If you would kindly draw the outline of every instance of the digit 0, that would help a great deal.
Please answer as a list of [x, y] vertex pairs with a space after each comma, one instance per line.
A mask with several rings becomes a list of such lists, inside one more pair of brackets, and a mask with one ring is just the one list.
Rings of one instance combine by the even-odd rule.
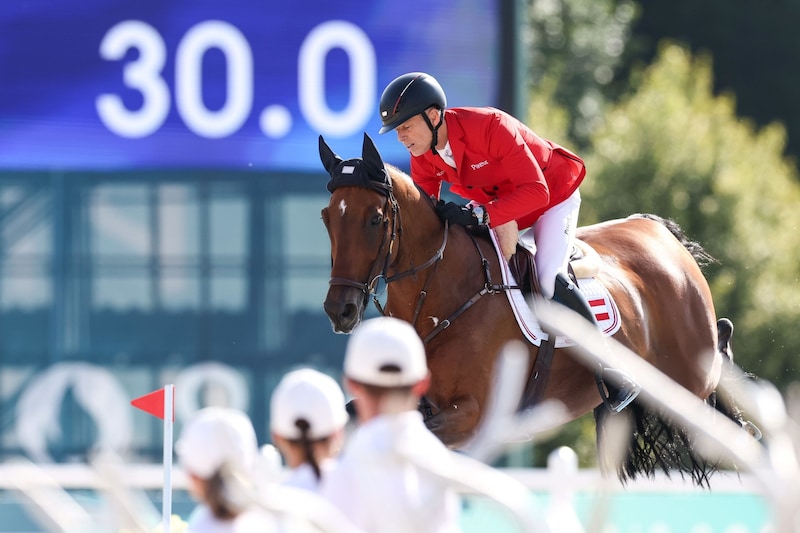
[[[299, 55], [299, 102], [301, 111], [306, 120], [315, 130], [332, 137], [346, 137], [360, 130], [371, 117], [375, 105], [376, 61], [375, 51], [369, 38], [357, 25], [343, 21], [330, 21], [319, 25], [312, 30], [302, 44]], [[325, 57], [333, 50], [338, 48], [345, 52], [350, 62], [349, 81], [350, 94], [347, 106], [339, 112], [329, 109], [325, 96]]]
[[[249, 43], [239, 30], [230, 24], [222, 21], [206, 21], [196, 25], [189, 30], [179, 44], [176, 53], [176, 106], [186, 126], [195, 133], [201, 136], [211, 138], [221, 138], [235, 133], [246, 120], [251, 111], [253, 96], [253, 59]], [[202, 62], [204, 54], [212, 48], [218, 49], [225, 55], [227, 70], [226, 74], [227, 96], [224, 105], [217, 111], [207, 109], [202, 99]]]

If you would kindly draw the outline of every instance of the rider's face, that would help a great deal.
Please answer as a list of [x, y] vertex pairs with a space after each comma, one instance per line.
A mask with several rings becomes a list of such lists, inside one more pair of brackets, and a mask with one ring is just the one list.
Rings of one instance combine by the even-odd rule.
[[[417, 114], [399, 125], [396, 129], [398, 139], [413, 156], [419, 156], [431, 149], [432, 138], [432, 132], [421, 115]], [[432, 123], [435, 125], [439, 116], [435, 116]], [[429, 109], [427, 113], [431, 114]], [[434, 110], [437, 115], [438, 111]]]

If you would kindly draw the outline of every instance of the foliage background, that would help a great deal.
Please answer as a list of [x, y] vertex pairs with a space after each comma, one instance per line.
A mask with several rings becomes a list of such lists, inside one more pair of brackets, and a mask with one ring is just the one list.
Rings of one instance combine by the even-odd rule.
[[[754, 5], [736, 1], [666, 3], [644, 0], [529, 0], [530, 103], [527, 122], [537, 133], [577, 150], [587, 162], [588, 173], [582, 189], [581, 225], [646, 211], [676, 220], [691, 238], [698, 241], [719, 261], [704, 270], [713, 291], [718, 316], [730, 317], [736, 328], [733, 343], [736, 361], [743, 369], [784, 389], [800, 378], [800, 262], [797, 255], [800, 248], [800, 181], [792, 153], [800, 143], [790, 143], [786, 123], [798, 124], [796, 97], [785, 98], [784, 92], [794, 90], [794, 74], [773, 67], [800, 53], [800, 43], [791, 23], [767, 24], [768, 17], [800, 21], [799, 8], [774, 2], [754, 14]], [[586, 416], [534, 450], [535, 465], [542, 466], [548, 450], [565, 443], [577, 449], [583, 465], [594, 464], [594, 433], [592, 416]]]

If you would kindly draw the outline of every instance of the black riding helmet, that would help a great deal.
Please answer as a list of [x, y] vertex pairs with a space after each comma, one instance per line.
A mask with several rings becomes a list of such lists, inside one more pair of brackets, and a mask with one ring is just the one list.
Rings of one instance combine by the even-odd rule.
[[435, 147], [438, 142], [438, 136], [437, 131], [443, 121], [443, 117], [435, 128], [424, 111], [430, 107], [437, 107], [442, 113], [446, 106], [446, 96], [441, 86], [435, 78], [425, 73], [419, 72], [413, 72], [399, 76], [386, 86], [381, 96], [380, 103], [380, 113], [383, 126], [378, 132], [382, 134], [392, 130], [413, 116], [421, 114], [433, 133], [433, 139], [431, 148], [435, 153]]

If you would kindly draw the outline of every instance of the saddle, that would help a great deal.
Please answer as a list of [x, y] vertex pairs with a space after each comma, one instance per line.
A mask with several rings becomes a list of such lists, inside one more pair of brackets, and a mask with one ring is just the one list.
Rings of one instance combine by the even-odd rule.
[[[575, 238], [568, 263], [568, 272], [572, 282], [578, 285], [578, 280], [592, 278], [600, 272], [601, 260], [599, 254], [589, 244]], [[514, 277], [517, 281], [522, 292], [526, 295], [542, 295], [539, 283], [533, 253], [527, 248], [518, 243], [515, 253], [509, 261], [509, 266]]]

